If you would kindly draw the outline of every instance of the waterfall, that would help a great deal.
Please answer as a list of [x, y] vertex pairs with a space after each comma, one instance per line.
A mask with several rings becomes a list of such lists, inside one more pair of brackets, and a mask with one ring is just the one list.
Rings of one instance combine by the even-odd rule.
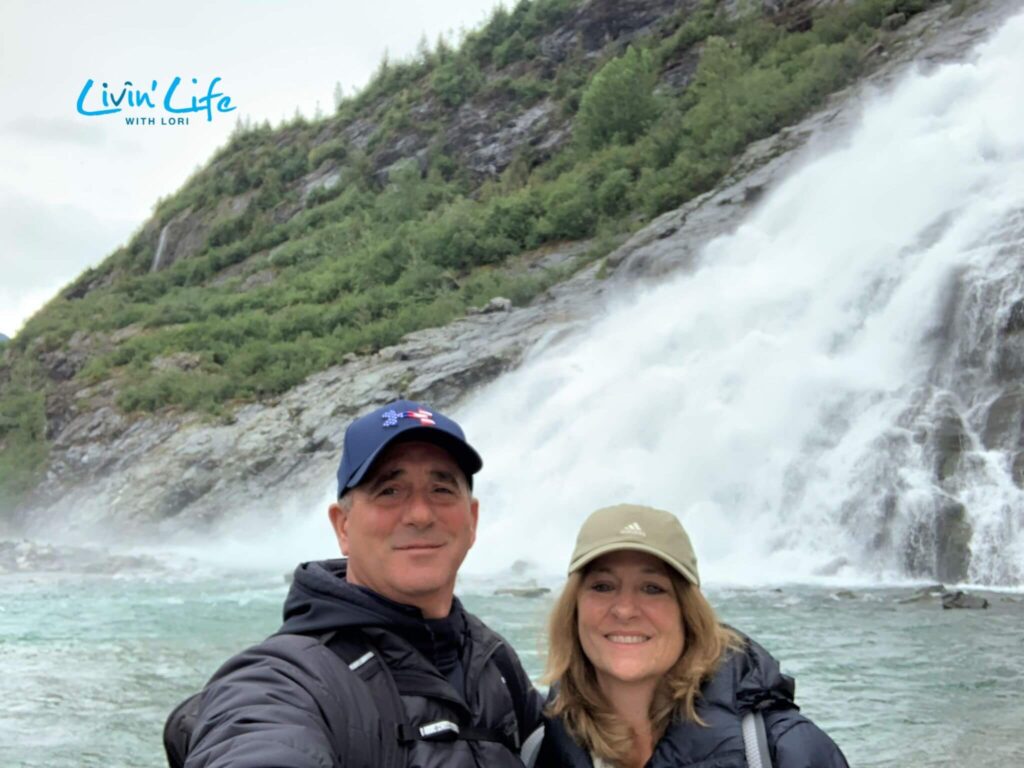
[[170, 222], [162, 228], [159, 236], [158, 245], [151, 265], [150, 272], [155, 272], [159, 270], [162, 264], [163, 253], [165, 248], [167, 232], [170, 225]]
[[1024, 583], [1024, 437], [1024, 98], [1024, 16], [1017, 16], [963, 62], [908, 74], [887, 93], [874, 97], [843, 144], [803, 166], [769, 193], [734, 233], [709, 243], [694, 269], [614, 305], [584, 331], [534, 352], [521, 368], [472, 397], [459, 414], [486, 463], [477, 485], [482, 508], [478, 541], [465, 566], [469, 572], [493, 570], [525, 557], [554, 572], [564, 569], [581, 519], [598, 506], [623, 501], [646, 503], [675, 511], [692, 534], [706, 578], [743, 583], [821, 578], [872, 579], [934, 578], [988, 584]]

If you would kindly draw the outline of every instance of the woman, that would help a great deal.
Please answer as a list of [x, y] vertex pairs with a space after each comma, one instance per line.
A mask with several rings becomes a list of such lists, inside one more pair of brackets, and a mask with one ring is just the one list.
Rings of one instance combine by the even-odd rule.
[[[794, 681], [780, 672], [777, 662], [759, 645], [721, 624], [699, 588], [697, 562], [689, 538], [674, 514], [646, 507], [623, 504], [595, 511], [582, 526], [569, 568], [569, 580], [552, 613], [547, 679], [553, 683], [544, 738], [535, 764], [540, 768], [679, 768], [686, 766], [727, 768], [769, 763], [777, 768], [847, 768], [846, 759], [829, 737], [799, 713], [793, 699]], [[750, 724], [762, 721], [760, 751]]]

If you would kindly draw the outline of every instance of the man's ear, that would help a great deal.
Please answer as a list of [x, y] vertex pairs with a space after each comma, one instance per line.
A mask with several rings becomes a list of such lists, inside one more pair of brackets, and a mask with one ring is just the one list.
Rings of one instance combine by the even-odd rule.
[[349, 542], [347, 532], [347, 528], [349, 513], [346, 509], [336, 502], [329, 505], [328, 513], [331, 524], [335, 532], [342, 554], [348, 557], [349, 551]]
[[473, 497], [470, 504], [471, 520], [471, 529], [470, 546], [474, 545], [476, 538], [476, 533], [478, 521], [479, 502], [477, 498]]

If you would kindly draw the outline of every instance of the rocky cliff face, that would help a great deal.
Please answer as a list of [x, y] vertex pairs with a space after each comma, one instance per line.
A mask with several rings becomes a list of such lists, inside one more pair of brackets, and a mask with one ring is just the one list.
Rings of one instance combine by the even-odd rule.
[[[69, 500], [74, 500], [70, 526], [84, 531], [114, 527], [143, 536], [202, 526], [248, 507], [252, 499], [269, 515], [299, 491], [319, 497], [329, 489], [344, 427], [354, 416], [401, 395], [450, 410], [472, 389], [515, 367], [528, 351], [585, 324], [602, 310], [607, 296], [631, 291], [671, 273], [687, 270], [705, 242], [736, 227], [751, 207], [809, 152], [842, 136], [856, 116], [865, 87], [882, 87], [911, 62], [925, 67], [960, 56], [1013, 10], [1016, 3], [987, 0], [969, 6], [958, 16], [946, 5], [911, 18], [871, 53], [873, 74], [863, 83], [833, 98], [827, 108], [749, 149], [726, 182], [716, 190], [658, 218], [617, 247], [602, 263], [592, 265], [523, 308], [497, 302], [449, 326], [412, 333], [398, 344], [370, 356], [355, 357], [315, 375], [274, 402], [247, 405], [216, 422], [194, 415], [158, 415], [131, 419], [113, 408], [105, 384], [86, 392], [64, 389], [48, 403], [49, 435], [53, 442], [47, 482], [19, 519], [29, 528], [58, 520], [67, 528]], [[1024, 318], [1019, 301], [1008, 309], [991, 297], [1009, 295], [1022, 268], [987, 286], [988, 299], [969, 287], [952, 292], [947, 326], [949, 355], [936, 365], [936, 384], [972, 403], [986, 446], [1015, 446], [1014, 482], [1024, 484]], [[909, 428], [926, 412], [933, 427], [914, 433], [933, 453], [939, 512], [922, 520], [918, 547], [907, 550], [907, 569], [955, 581], [968, 571], [970, 526], [954, 491], [968, 441], [961, 411], [923, 391], [918, 412], [905, 415]], [[564, 140], [565, 125], [540, 102], [523, 114], [501, 121], [473, 102], [465, 104], [449, 138], [484, 176], [504, 167], [524, 142], [542, 152]], [[664, 11], [655, 3], [629, 3], [625, 11], [595, 2], [587, 10], [595, 42], [612, 33], [626, 40]], [[153, 269], [189, 255], [189, 244], [205, 224], [186, 211], [150, 236], [156, 239]], [[42, 354], [53, 379], [68, 381], [95, 345], [111, 344], [110, 339], [76, 338], [67, 349]], [[374, 154], [379, 172], [422, 150], [412, 134]], [[992, 322], [982, 327], [961, 328], [970, 302], [983, 302]], [[566, 46], [564, 30], [554, 30], [543, 43], [556, 57]], [[537, 255], [548, 263], [570, 258], [580, 243]], [[879, 489], [878, 504], [891, 504], [899, 480], [893, 477], [889, 487]], [[327, 184], [331, 175], [320, 169], [302, 184]], [[354, 126], [348, 139], [357, 144], [371, 128]], [[160, 361], [162, 365], [188, 367], [187, 358]], [[225, 202], [244, 214], [245, 200]], [[877, 533], [880, 546], [888, 534], [884, 525]]]
[[[387, 132], [381, 130], [393, 105], [391, 96], [370, 105], [360, 117], [344, 127], [329, 121], [315, 139], [313, 148], [339, 143], [349, 152], [365, 153], [368, 171], [382, 185], [397, 166], [413, 161], [426, 173], [429, 155], [440, 151], [471, 173], [477, 184], [496, 177], [518, 157], [526, 157], [532, 166], [545, 161], [566, 145], [571, 136], [571, 116], [562, 113], [555, 102], [546, 97], [523, 108], [498, 87], [481, 89], [453, 112], [450, 106], [428, 93], [410, 109], [410, 126], [405, 130]], [[486, 75], [491, 82], [508, 82], [526, 75], [551, 80], [558, 66], [572, 57], [593, 64], [598, 58], [625, 48], [634, 39], [649, 33], [656, 24], [670, 14], [698, 7], [692, 0], [680, 4], [671, 0], [595, 0], [581, 5], [537, 40], [537, 55]], [[215, 208], [191, 206], [165, 222], [151, 221], [139, 246], [153, 255], [150, 269], [156, 272], [199, 253], [207, 244], [211, 231], [219, 224], [243, 219], [256, 195], [250, 192], [221, 200]], [[301, 191], [300, 200], [283, 201], [273, 213], [276, 223], [285, 223], [304, 210], [311, 194], [343, 184], [341, 162], [331, 157], [289, 185]], [[697, 66], [697, 57], [689, 55], [671, 64], [668, 85], [681, 90]], [[444, 124], [441, 137], [417, 126]], [[786, 9], [810, 6], [803, 0], [785, 3]], [[94, 286], [80, 285], [73, 290], [80, 295]]]

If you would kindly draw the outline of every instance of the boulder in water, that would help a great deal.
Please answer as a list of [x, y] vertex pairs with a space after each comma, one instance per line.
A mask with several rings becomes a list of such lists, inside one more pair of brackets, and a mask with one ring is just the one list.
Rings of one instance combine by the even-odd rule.
[[990, 606], [987, 599], [961, 591], [957, 591], [954, 593], [946, 593], [942, 595], [942, 605], [943, 609], [986, 609]]
[[552, 591], [546, 587], [508, 587], [495, 590], [494, 595], [505, 595], [526, 598], [533, 598], [541, 596]]
[[903, 604], [907, 604], [928, 601], [948, 593], [942, 583], [935, 583], [937, 584], [928, 585], [917, 590], [910, 596], [898, 599], [896, 603]]

